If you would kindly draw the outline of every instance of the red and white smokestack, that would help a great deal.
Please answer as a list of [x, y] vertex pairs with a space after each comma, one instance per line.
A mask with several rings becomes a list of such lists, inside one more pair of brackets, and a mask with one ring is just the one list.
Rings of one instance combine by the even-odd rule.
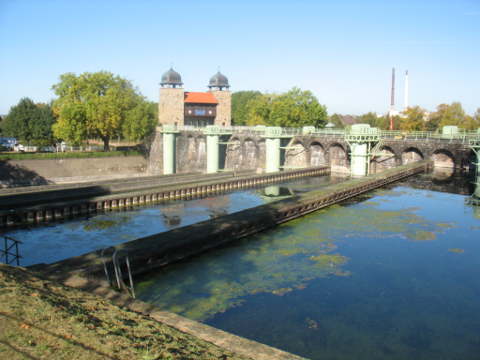
[[392, 79], [391, 84], [392, 82], [391, 93], [391, 109], [393, 110], [395, 106], [395, 68], [392, 68]]
[[408, 95], [409, 97], [409, 91], [408, 74], [408, 70], [406, 70], [405, 75], [405, 80], [404, 97], [404, 106], [405, 110], [407, 110], [409, 105], [408, 100], [409, 100]]

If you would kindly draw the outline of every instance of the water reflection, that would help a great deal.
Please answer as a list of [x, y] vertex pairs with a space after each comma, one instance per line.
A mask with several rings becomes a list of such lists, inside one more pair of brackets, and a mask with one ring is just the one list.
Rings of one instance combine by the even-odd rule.
[[464, 205], [465, 196], [430, 190], [425, 184], [427, 178], [413, 179], [413, 188], [405, 184], [379, 190], [356, 200], [322, 210], [280, 226], [272, 231], [252, 237], [232, 246], [169, 267], [140, 282], [137, 292], [142, 299], [195, 319], [200, 319], [216, 327], [314, 359], [477, 359], [480, 352], [480, 290], [476, 271], [480, 266], [480, 222], [475, 216], [475, 208]]
[[[281, 197], [266, 197], [263, 189], [254, 189], [247, 191], [242, 191], [199, 199], [158, 204], [153, 206], [106, 213], [91, 217], [79, 218], [61, 223], [52, 223], [45, 226], [13, 230], [7, 233], [22, 241], [22, 265], [26, 266], [41, 263], [50, 263], [70, 257], [75, 256], [146, 236], [203, 221], [263, 204], [272, 201], [280, 200]], [[289, 187], [291, 192], [300, 191], [310, 188], [318, 188], [329, 184], [329, 177], [319, 177], [298, 180], [287, 184], [281, 184], [279, 192], [283, 194], [283, 189]]]

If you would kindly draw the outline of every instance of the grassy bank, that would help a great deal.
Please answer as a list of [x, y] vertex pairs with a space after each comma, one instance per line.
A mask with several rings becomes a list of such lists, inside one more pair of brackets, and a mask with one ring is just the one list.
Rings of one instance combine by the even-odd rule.
[[97, 296], [42, 279], [21, 268], [15, 268], [0, 264], [0, 359], [129, 359], [244, 359], [216, 346], [134, 312], [122, 309]]
[[45, 159], [57, 159], [80, 158], [93, 158], [106, 157], [129, 156], [140, 156], [143, 154], [139, 151], [133, 150], [127, 151], [121, 151], [99, 152], [75, 152], [41, 153], [0, 153], [0, 160], [22, 160]]

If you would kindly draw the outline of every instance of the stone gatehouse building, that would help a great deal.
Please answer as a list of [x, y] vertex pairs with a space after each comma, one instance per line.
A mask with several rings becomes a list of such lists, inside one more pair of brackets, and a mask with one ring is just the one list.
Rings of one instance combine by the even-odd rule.
[[227, 126], [231, 126], [231, 94], [227, 77], [218, 72], [210, 78], [207, 92], [188, 92], [183, 89], [183, 83], [179, 73], [171, 68], [162, 75], [159, 102], [159, 125], [169, 124], [180, 126], [188, 125], [204, 127], [208, 125]]

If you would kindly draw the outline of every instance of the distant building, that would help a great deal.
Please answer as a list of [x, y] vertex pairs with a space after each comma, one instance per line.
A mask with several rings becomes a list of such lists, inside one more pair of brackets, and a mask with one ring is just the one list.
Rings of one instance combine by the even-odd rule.
[[181, 126], [185, 125], [202, 126], [210, 125], [227, 126], [231, 126], [231, 94], [227, 77], [218, 72], [210, 79], [207, 92], [186, 92], [182, 87], [183, 83], [180, 74], [171, 68], [162, 75], [159, 102], [159, 122], [161, 125], [166, 124], [171, 124]]

